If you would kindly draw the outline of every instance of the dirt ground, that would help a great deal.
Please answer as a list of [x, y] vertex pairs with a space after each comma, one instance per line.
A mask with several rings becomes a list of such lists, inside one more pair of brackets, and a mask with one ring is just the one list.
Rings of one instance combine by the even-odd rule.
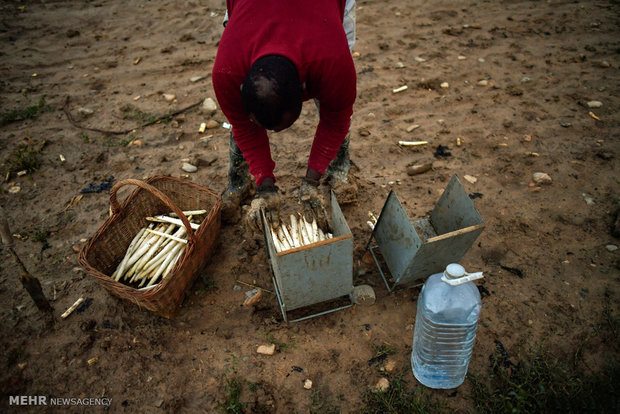
[[[363, 408], [362, 393], [384, 376], [404, 378], [410, 388], [422, 387], [411, 374], [410, 353], [419, 287], [388, 293], [375, 266], [363, 260], [369, 235], [368, 211], [379, 214], [390, 190], [395, 190], [412, 220], [429, 214], [452, 176], [456, 173], [485, 222], [485, 229], [460, 262], [469, 270], [486, 272], [479, 284], [484, 305], [469, 372], [488, 376], [489, 357], [498, 342], [516, 359], [521, 345], [544, 342], [557, 357], [578, 358], [584, 368], [595, 371], [616, 356], [592, 328], [608, 312], [618, 316], [619, 239], [618, 112], [620, 88], [618, 29], [620, 8], [616, 1], [453, 1], [395, 0], [388, 2], [358, 1], [355, 54], [358, 94], [351, 129], [353, 172], [359, 186], [359, 201], [342, 207], [354, 238], [354, 284], [371, 283], [377, 296], [374, 306], [356, 306], [303, 322], [284, 324], [275, 296], [269, 295], [256, 307], [242, 307], [247, 283], [274, 290], [263, 240], [244, 231], [240, 225], [223, 225], [217, 248], [174, 319], [166, 320], [110, 295], [77, 265], [78, 251], [106, 220], [109, 204], [108, 191], [81, 194], [88, 185], [161, 174], [182, 177], [221, 193], [225, 186], [228, 159], [226, 119], [220, 110], [212, 114], [199, 106], [184, 111], [169, 121], [135, 129], [138, 122], [184, 109], [214, 95], [210, 75], [221, 33], [224, 1], [61, 0], [55, 1], [5, 1], [0, 6], [0, 110], [4, 114], [41, 103], [39, 113], [30, 119], [3, 122], [1, 204], [8, 214], [18, 254], [52, 301], [56, 322], [50, 327], [18, 281], [19, 271], [7, 249], [1, 250], [0, 306], [2, 411], [63, 412], [67, 407], [8, 407], [8, 395], [110, 398], [112, 412], [218, 412], [228, 393], [227, 381], [234, 377], [245, 381], [241, 398], [249, 412], [310, 412], [320, 401], [353, 413]], [[304, 172], [317, 118], [313, 104], [307, 102], [300, 118], [289, 130], [271, 135], [276, 171], [285, 204], [294, 205], [298, 180]], [[17, 150], [24, 145], [39, 152], [41, 163], [35, 172], [9, 174]], [[472, 410], [467, 380], [459, 389], [430, 393], [459, 412]], [[82, 296], [90, 304], [62, 321], [60, 314]], [[409, 177], [407, 166], [432, 161], [432, 170]], [[385, 362], [369, 363], [381, 345], [395, 351]], [[256, 354], [258, 345], [278, 343], [274, 356]], [[419, 147], [400, 147], [398, 140], [429, 142]], [[131, 133], [115, 135], [85, 130], [78, 126]], [[217, 120], [217, 127], [199, 133], [200, 123]], [[551, 183], [534, 183], [535, 172], [549, 175]], [[199, 167], [193, 174], [180, 170], [187, 160]], [[304, 379], [312, 379], [312, 390], [303, 389]], [[77, 125], [71, 123], [63, 109], [69, 110]]]

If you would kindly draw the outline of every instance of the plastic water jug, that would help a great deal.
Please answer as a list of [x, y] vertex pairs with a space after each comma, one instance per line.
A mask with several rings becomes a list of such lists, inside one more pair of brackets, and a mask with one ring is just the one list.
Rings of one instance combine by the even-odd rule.
[[454, 389], [463, 383], [468, 367], [473, 348], [481, 306], [481, 297], [476, 285], [472, 281], [483, 277], [482, 272], [469, 274], [460, 264], [449, 264], [444, 272], [431, 275], [424, 285], [419, 296], [415, 324], [411, 362], [414, 375], [425, 386], [438, 389]]

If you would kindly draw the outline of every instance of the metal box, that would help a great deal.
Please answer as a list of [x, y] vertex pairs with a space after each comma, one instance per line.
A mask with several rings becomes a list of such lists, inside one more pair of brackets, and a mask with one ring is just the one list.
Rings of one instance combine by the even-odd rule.
[[[295, 322], [336, 311], [352, 306], [351, 297], [353, 286], [353, 239], [352, 234], [332, 190], [331, 195], [331, 215], [333, 238], [277, 253], [271, 235], [269, 234], [267, 220], [262, 213], [263, 230], [269, 261], [273, 275], [273, 281], [277, 297], [285, 322], [289, 322], [289, 311], [300, 310], [311, 308], [309, 314], [290, 321]], [[343, 307], [340, 303], [336, 306], [330, 302], [341, 298], [347, 302]], [[329, 309], [322, 309], [320, 304], [326, 305]]]
[[[371, 234], [367, 247], [372, 255], [386, 286], [390, 292], [398, 285], [407, 285], [418, 279], [443, 271], [448, 264], [458, 262], [482, 232], [484, 227], [483, 221], [456, 175], [454, 175], [428, 218], [421, 218], [411, 223], [395, 192], [391, 191]], [[375, 252], [378, 247], [393, 280], [393, 284], [389, 283]], [[376, 244], [371, 245], [374, 238]]]

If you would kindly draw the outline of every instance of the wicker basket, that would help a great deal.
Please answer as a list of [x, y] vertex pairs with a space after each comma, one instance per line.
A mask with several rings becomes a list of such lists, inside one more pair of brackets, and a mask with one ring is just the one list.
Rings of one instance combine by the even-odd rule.
[[[79, 256], [79, 263], [86, 272], [113, 295], [130, 301], [159, 315], [169, 318], [175, 314], [183, 300], [186, 292], [208, 260], [215, 246], [220, 230], [220, 212], [223, 200], [215, 192], [190, 182], [167, 176], [154, 176], [145, 182], [132, 179], [120, 181], [110, 190], [111, 215], [96, 233], [82, 249]], [[188, 242], [186, 248], [167, 278], [150, 289], [140, 290], [116, 281], [110, 277], [124, 256], [129, 245], [135, 235], [147, 224], [145, 217], [168, 213], [174, 211], [184, 222], [188, 235]], [[197, 230], [192, 230], [182, 211], [204, 209], [209, 212]], [[119, 189], [127, 185], [134, 185], [139, 187], [129, 195], [120, 206], [116, 194]]]

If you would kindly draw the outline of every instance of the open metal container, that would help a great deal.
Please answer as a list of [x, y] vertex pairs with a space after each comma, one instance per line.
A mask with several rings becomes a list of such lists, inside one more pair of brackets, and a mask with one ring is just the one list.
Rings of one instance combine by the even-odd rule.
[[[454, 175], [428, 218], [422, 218], [411, 222], [394, 191], [390, 192], [370, 237], [366, 248], [372, 255], [386, 286], [390, 292], [398, 285], [408, 285], [417, 280], [442, 271], [449, 264], [458, 262], [482, 232], [484, 227], [483, 221], [456, 175]], [[393, 280], [389, 283], [375, 252], [378, 248]], [[373, 239], [377, 244], [372, 244]]]
[[[280, 252], [276, 251], [264, 213], [262, 213], [263, 232], [277, 297], [285, 322], [296, 322], [343, 309], [352, 306], [351, 295], [353, 287], [353, 239], [352, 234], [332, 190], [331, 195], [331, 215], [333, 238]], [[298, 313], [307, 312], [300, 317], [289, 320], [289, 313], [294, 310]], [[346, 302], [343, 306], [342, 301]]]

